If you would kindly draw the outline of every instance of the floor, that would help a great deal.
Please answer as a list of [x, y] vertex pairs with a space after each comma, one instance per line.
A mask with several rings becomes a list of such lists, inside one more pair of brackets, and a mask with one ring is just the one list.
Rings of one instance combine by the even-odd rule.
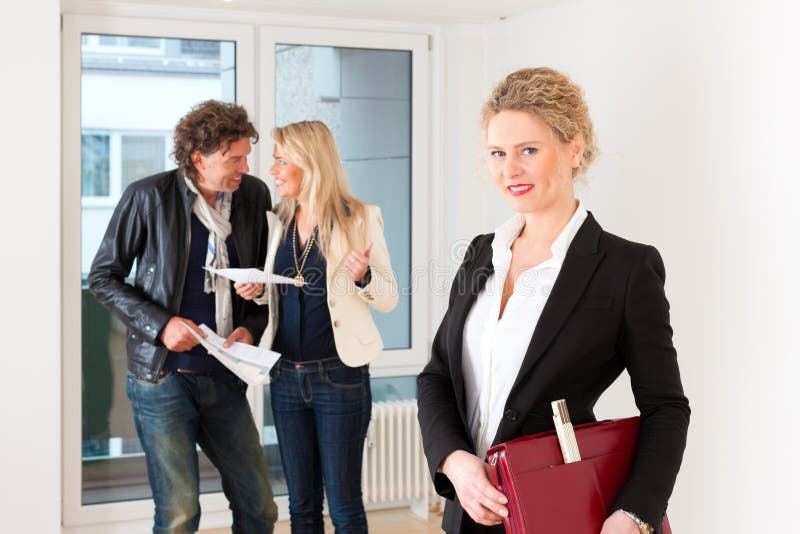
[[[368, 517], [369, 530], [371, 534], [441, 534], [440, 524], [442, 519], [440, 514], [430, 513], [427, 523], [410, 513], [409, 509], [394, 509], [369, 512]], [[274, 534], [290, 534], [289, 521], [282, 521], [276, 524]], [[201, 531], [197, 534], [231, 534], [231, 529], [213, 529]], [[326, 534], [334, 532], [333, 528], [326, 516]]]

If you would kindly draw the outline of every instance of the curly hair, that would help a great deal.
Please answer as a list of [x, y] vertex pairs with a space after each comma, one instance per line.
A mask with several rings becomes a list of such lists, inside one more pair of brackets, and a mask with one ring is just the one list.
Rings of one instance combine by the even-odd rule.
[[551, 68], [545, 67], [520, 69], [510, 74], [494, 88], [492, 95], [485, 103], [481, 112], [482, 127], [485, 132], [492, 117], [504, 110], [525, 111], [534, 115], [544, 121], [559, 138], [565, 143], [573, 140], [578, 133], [582, 134], [585, 145], [581, 162], [577, 168], [573, 170], [573, 178], [583, 174], [596, 156], [598, 151], [594, 136], [592, 124], [582, 88], [573, 82], [566, 76]]
[[173, 155], [182, 173], [192, 181], [196, 180], [196, 170], [192, 161], [192, 154], [198, 149], [203, 155], [208, 155], [222, 148], [224, 153], [228, 150], [231, 144], [242, 138], [249, 138], [253, 144], [258, 141], [259, 135], [253, 124], [249, 121], [247, 113], [243, 106], [212, 100], [207, 100], [195, 106], [180, 120], [175, 129], [174, 136], [174, 150]]

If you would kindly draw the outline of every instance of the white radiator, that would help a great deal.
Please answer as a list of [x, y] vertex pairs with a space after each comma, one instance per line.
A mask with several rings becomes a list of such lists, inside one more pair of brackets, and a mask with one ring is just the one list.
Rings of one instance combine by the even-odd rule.
[[372, 404], [372, 416], [367, 434], [363, 457], [362, 488], [365, 504], [390, 505], [410, 504], [413, 512], [420, 517], [427, 518], [429, 507], [436, 496], [424, 456], [420, 431], [417, 419], [417, 409], [416, 400], [377, 402]]

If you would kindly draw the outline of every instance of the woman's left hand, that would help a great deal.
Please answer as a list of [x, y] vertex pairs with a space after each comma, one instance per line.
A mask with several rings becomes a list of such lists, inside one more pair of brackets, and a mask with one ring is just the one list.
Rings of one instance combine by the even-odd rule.
[[640, 530], [635, 521], [620, 510], [616, 510], [612, 515], [608, 517], [604, 523], [600, 534], [640, 534]]
[[364, 251], [360, 252], [356, 250], [351, 251], [351, 252], [345, 260], [345, 268], [349, 277], [355, 282], [363, 282], [365, 276], [369, 265], [369, 258], [373, 244], [371, 241]]
[[234, 285], [235, 290], [238, 295], [246, 300], [252, 300], [263, 295], [265, 288], [264, 284], [258, 283], [250, 283], [252, 284], [236, 282]]

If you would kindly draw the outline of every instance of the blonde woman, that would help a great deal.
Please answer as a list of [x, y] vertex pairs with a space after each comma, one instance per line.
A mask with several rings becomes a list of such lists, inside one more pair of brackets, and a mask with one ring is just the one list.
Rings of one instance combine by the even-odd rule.
[[323, 534], [323, 486], [335, 532], [368, 532], [360, 487], [363, 444], [371, 413], [371, 398], [368, 365], [383, 349], [381, 337], [370, 313], [369, 306], [380, 312], [391, 312], [398, 300], [397, 289], [383, 232], [383, 224], [379, 208], [365, 204], [351, 195], [331, 131], [321, 121], [303, 121], [274, 129], [274, 162], [270, 170], [282, 200], [275, 210], [283, 231], [271, 232], [265, 271], [297, 279], [296, 285], [275, 285], [265, 289], [257, 284], [235, 286], [241, 296], [269, 305], [269, 323], [260, 343], [283, 355], [271, 372], [270, 390], [277, 435], [288, 486], [292, 533]]
[[426, 455], [438, 492], [448, 498], [442, 526], [447, 533], [503, 533], [502, 519], [508, 515], [507, 498], [490, 483], [484, 458], [490, 445], [553, 428], [550, 401], [566, 398], [574, 424], [596, 420], [592, 409], [599, 397], [626, 368], [641, 419], [637, 452], [631, 475], [613, 504], [600, 534], [636, 534], [661, 530], [661, 522], [682, 460], [691, 410], [682, 388], [664, 289], [665, 269], [656, 248], [627, 241], [604, 231], [591, 213], [574, 196], [573, 182], [584, 173], [596, 153], [592, 124], [582, 90], [564, 75], [548, 67], [515, 71], [497, 85], [482, 114], [489, 169], [498, 191], [517, 215], [490, 233], [474, 238], [454, 281], [448, 308], [433, 343], [431, 360], [418, 378], [419, 417]]

